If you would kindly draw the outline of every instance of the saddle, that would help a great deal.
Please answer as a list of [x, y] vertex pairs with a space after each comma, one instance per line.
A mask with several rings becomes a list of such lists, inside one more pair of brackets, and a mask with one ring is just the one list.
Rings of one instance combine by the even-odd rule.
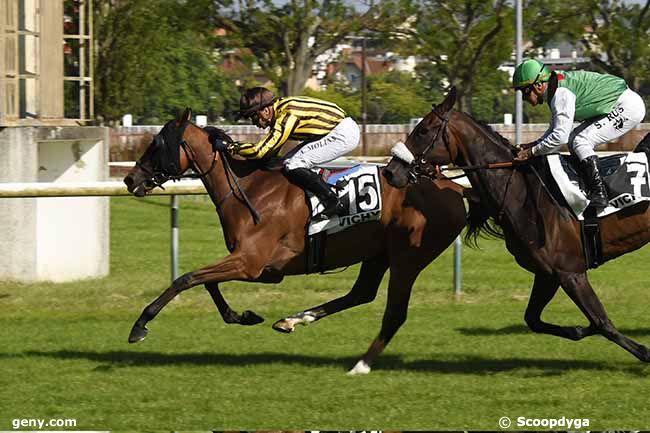
[[583, 244], [583, 250], [588, 268], [595, 268], [604, 262], [602, 254], [602, 238], [600, 232], [600, 218], [617, 212], [625, 208], [644, 201], [650, 201], [650, 171], [647, 166], [650, 158], [650, 134], [647, 134], [632, 153], [622, 153], [599, 158], [599, 169], [607, 191], [609, 205], [597, 214], [595, 209], [588, 207], [589, 202], [586, 197], [584, 182], [578, 174], [578, 166], [579, 162], [576, 157], [555, 154], [542, 158], [544, 178], [552, 178], [554, 182], [549, 182], [548, 189], [556, 202], [569, 208], [574, 216], [580, 221]]
[[[616, 154], [599, 158], [599, 169], [605, 185], [609, 202], [608, 206], [601, 210], [597, 216], [602, 217], [612, 214], [637, 203], [650, 200], [650, 172], [648, 164], [649, 154], [644, 151], [638, 152]], [[553, 154], [546, 157], [550, 177], [554, 180], [561, 195], [560, 202], [565, 202], [577, 219], [583, 220], [585, 212], [589, 203], [586, 197], [584, 182], [578, 173], [578, 160], [573, 156]]]
[[326, 240], [328, 236], [359, 224], [381, 219], [382, 201], [381, 181], [379, 167], [375, 165], [363, 164], [340, 170], [331, 172], [325, 169], [321, 173], [327, 182], [334, 187], [341, 201], [347, 210], [347, 214], [342, 216], [335, 216], [327, 220], [313, 218], [322, 212], [323, 205], [316, 196], [306, 191], [306, 199], [312, 216], [308, 222], [306, 238], [307, 250], [306, 258], [307, 262], [307, 273], [322, 272], [323, 268], [323, 259], [325, 255]]

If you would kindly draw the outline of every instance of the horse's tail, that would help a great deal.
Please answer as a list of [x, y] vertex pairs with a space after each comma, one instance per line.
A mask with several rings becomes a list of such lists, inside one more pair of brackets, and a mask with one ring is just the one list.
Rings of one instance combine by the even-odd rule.
[[477, 198], [471, 196], [466, 196], [468, 201], [469, 209], [467, 215], [467, 224], [468, 228], [465, 234], [465, 244], [471, 247], [478, 247], [478, 237], [504, 239], [503, 233], [500, 227], [489, 214], [488, 212]]

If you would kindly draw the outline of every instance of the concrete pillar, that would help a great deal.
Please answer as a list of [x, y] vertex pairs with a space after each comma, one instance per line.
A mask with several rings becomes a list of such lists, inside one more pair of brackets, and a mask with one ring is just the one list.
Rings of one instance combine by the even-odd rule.
[[[61, 282], [87, 278], [105, 277], [109, 270], [109, 199], [105, 197], [81, 197], [72, 198], [0, 199], [0, 243], [3, 247], [3, 253], [0, 257], [0, 280], [12, 280], [24, 282], [45, 281]], [[0, 131], [0, 154], [7, 156], [0, 159], [0, 182], [55, 182], [100, 181], [108, 179], [108, 129], [97, 127], [9, 127]]]

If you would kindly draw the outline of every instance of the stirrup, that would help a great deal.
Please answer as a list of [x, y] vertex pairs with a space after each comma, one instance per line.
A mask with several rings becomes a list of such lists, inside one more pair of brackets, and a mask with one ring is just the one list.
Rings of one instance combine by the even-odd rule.
[[334, 205], [330, 204], [329, 206], [325, 206], [324, 210], [314, 216], [315, 219], [328, 220], [335, 216], [342, 216], [346, 214], [346, 210], [343, 204], [338, 199]]
[[607, 207], [609, 203], [608, 200], [605, 196], [601, 194], [596, 193], [591, 196], [593, 197], [587, 197], [590, 201], [588, 207], [601, 208], [601, 209]]

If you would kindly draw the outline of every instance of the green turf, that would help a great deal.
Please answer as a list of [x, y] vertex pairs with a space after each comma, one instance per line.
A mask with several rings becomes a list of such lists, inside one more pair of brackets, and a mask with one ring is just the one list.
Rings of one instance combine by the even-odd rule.
[[[358, 266], [335, 275], [286, 278], [280, 285], [224, 283], [224, 294], [236, 310], [253, 309], [268, 320], [262, 325], [243, 327], [223, 324], [203, 287], [185, 292], [151, 323], [149, 338], [135, 346], [126, 343], [130, 327], [145, 305], [161, 292], [169, 282], [169, 199], [112, 198], [111, 210], [111, 272], [109, 278], [64, 284], [0, 284], [0, 430], [11, 430], [13, 418], [75, 418], [78, 430], [269, 430], [273, 429], [356, 430], [366, 429], [403, 430], [496, 430], [499, 417], [590, 419], [590, 425], [582, 430], [650, 428], [647, 392], [650, 369], [623, 350], [598, 336], [575, 342], [529, 333], [522, 322], [532, 276], [518, 268], [500, 241], [481, 241], [482, 250], [463, 250], [463, 296], [456, 300], [452, 293], [452, 255], [450, 249], [420, 276], [413, 293], [409, 318], [368, 376], [348, 377], [345, 372], [365, 350], [378, 331], [385, 302], [385, 281], [375, 302], [326, 319], [287, 336], [269, 328], [273, 320], [345, 293], [354, 281]], [[650, 250], [640, 250], [589, 274], [616, 325], [637, 340], [650, 345], [650, 322], [645, 279]], [[213, 207], [200, 198], [183, 198], [181, 208], [181, 272], [189, 271], [226, 255]], [[565, 324], [586, 324], [584, 319], [563, 293], [559, 293], [543, 318]]]

